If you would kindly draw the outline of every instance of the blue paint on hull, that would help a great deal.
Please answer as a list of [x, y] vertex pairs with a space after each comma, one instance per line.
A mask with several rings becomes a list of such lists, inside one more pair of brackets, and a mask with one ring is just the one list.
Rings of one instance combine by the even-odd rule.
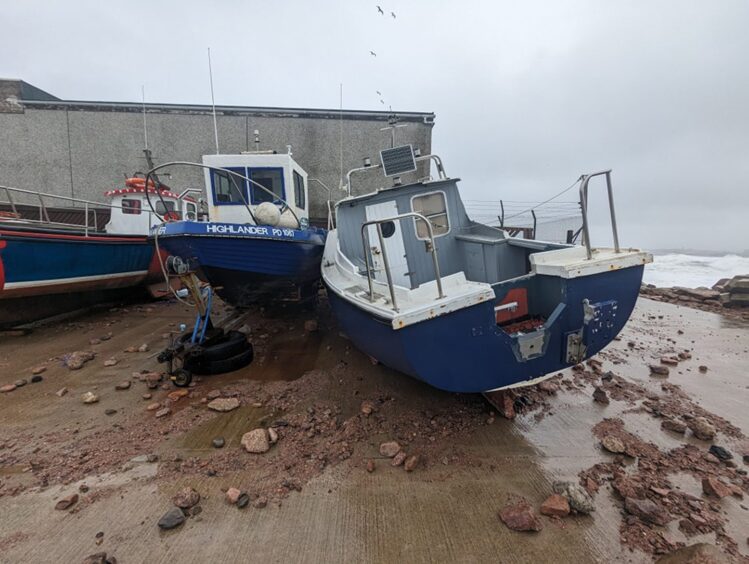
[[[435, 387], [452, 392], [482, 392], [518, 383], [549, 374], [570, 366], [566, 359], [567, 334], [583, 329], [587, 347], [586, 358], [598, 353], [621, 331], [629, 317], [637, 299], [644, 267], [640, 266], [580, 278], [566, 279], [544, 276], [534, 276], [505, 285], [495, 285], [495, 293], [500, 300], [509, 288], [525, 284], [542, 288], [556, 288], [555, 295], [540, 295], [535, 298], [555, 303], [556, 315], [549, 315], [544, 354], [524, 362], [518, 355], [518, 338], [504, 332], [495, 322], [494, 303], [482, 303], [397, 330], [393, 329], [389, 321], [375, 316], [361, 309], [329, 290], [328, 294], [332, 308], [342, 329], [358, 348], [389, 367], [421, 380]], [[583, 303], [585, 299], [609, 313], [594, 332], [593, 324], [585, 325]]]
[[237, 307], [245, 307], [265, 297], [287, 297], [292, 291], [301, 297], [300, 293], [317, 283], [320, 277], [320, 264], [324, 247], [326, 231], [314, 228], [299, 230], [225, 224], [177, 222], [160, 226], [157, 237], [160, 248], [197, 266], [201, 277], [212, 285], [224, 300]]

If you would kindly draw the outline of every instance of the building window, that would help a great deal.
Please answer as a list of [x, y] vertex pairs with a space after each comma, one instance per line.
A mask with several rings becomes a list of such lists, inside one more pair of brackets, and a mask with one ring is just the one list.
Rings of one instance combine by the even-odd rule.
[[[245, 203], [247, 198], [247, 183], [245, 179], [221, 170], [211, 170], [211, 178], [214, 195], [214, 203], [217, 205], [241, 205]], [[243, 168], [227, 168], [226, 170], [233, 172], [242, 176], [246, 176], [246, 170]]]
[[[444, 192], [436, 192], [419, 196], [412, 197], [412, 210], [426, 217], [431, 222], [434, 237], [445, 235], [450, 230], [445, 196]], [[415, 219], [417, 238], [422, 239], [429, 239], [429, 234], [427, 226], [421, 219]]]
[[137, 215], [141, 214], [141, 199], [127, 199], [123, 198], [121, 206], [122, 208], [122, 213], [128, 215]]
[[[250, 191], [252, 204], [259, 204], [265, 202], [273, 202], [279, 199], [284, 199], [283, 168], [256, 168], [250, 170], [249, 178], [253, 181]], [[265, 190], [258, 187], [257, 184], [261, 185]]]
[[299, 208], [306, 209], [305, 186], [303, 177], [297, 172], [295, 170], [293, 173], [294, 182], [295, 198], [295, 205]]

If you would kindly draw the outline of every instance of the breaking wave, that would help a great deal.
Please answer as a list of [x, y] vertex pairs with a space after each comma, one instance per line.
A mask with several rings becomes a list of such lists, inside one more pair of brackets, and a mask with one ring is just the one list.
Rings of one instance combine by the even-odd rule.
[[730, 278], [737, 275], [749, 274], [749, 257], [730, 254], [721, 256], [706, 256], [682, 254], [664, 254], [662, 255], [654, 255], [654, 262], [645, 267], [643, 282], [660, 287], [680, 286], [693, 288], [704, 286], [709, 288], [722, 278]]

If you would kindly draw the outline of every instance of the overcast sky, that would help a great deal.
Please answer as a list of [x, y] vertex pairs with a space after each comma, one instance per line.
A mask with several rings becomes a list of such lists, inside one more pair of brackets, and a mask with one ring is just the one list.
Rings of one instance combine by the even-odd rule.
[[[449, 175], [461, 177], [464, 200], [541, 201], [570, 185], [583, 172], [612, 167], [621, 243], [632, 247], [749, 250], [749, 2], [689, 0], [628, 2], [582, 1], [490, 1], [380, 0], [385, 15], [378, 14], [376, 1], [193, 1], [52, 2], [1, 0], [0, 76], [21, 78], [63, 99], [140, 101], [142, 84], [151, 102], [210, 103], [206, 48], [211, 46], [217, 104], [338, 108], [339, 84], [343, 83], [345, 108], [384, 109], [376, 90], [394, 110], [435, 111], [433, 149], [444, 158]], [[602, 189], [595, 192], [593, 244], [607, 240]], [[559, 200], [575, 200], [572, 191]]]

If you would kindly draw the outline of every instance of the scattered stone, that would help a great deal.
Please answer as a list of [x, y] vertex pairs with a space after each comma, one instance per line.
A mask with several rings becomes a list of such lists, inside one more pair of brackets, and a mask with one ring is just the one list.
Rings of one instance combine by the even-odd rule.
[[99, 339], [102, 341], [106, 341], [110, 340], [113, 336], [113, 332], [109, 332], [105, 334], [100, 336]]
[[593, 398], [595, 402], [603, 404], [609, 404], [610, 402], [606, 391], [599, 387], [595, 387], [593, 394]]
[[708, 369], [708, 367], [704, 365], [700, 365], [699, 368], [699, 372], [702, 373], [707, 373]]
[[669, 369], [667, 366], [657, 365], [650, 365], [649, 368], [652, 375], [669, 376]]
[[662, 429], [674, 432], [682, 435], [686, 432], [687, 426], [683, 423], [674, 419], [666, 419], [662, 421], [661, 426]]
[[392, 458], [396, 456], [401, 450], [400, 444], [395, 441], [388, 441], [390, 442], [385, 442], [380, 445], [379, 450], [380, 454], [385, 457]]
[[226, 492], [225, 496], [228, 503], [232, 504], [236, 504], [239, 498], [242, 493], [238, 488], [230, 487]]
[[37, 375], [41, 374], [47, 370], [47, 367], [43, 365], [39, 365], [41, 366], [34, 367], [32, 370], [32, 375]]
[[[107, 552], [100, 552], [87, 556], [82, 562], [82, 564], [117, 564], [117, 559], [113, 556], [107, 557]], [[96, 543], [97, 545], [101, 544], [102, 538], [97, 536], [97, 540]]]
[[219, 412], [226, 412], [234, 410], [240, 406], [240, 402], [238, 398], [234, 397], [230, 398], [218, 398], [211, 401], [207, 404], [207, 407], [212, 410]]
[[142, 396], [141, 396], [143, 400], [149, 400], [152, 398], [152, 394], [150, 393], [144, 393], [146, 394], [142, 394]]
[[726, 497], [732, 495], [733, 491], [729, 486], [718, 479], [714, 477], [706, 477], [702, 479], [702, 488], [704, 493], [710, 495], [720, 498]]
[[225, 443], [225, 439], [222, 437], [217, 437], [212, 440], [212, 444], [214, 448], [220, 448], [224, 447]]
[[242, 436], [241, 443], [247, 452], [257, 454], [261, 454], [267, 452], [270, 448], [268, 433], [266, 429], [258, 428], [246, 433]]
[[66, 510], [76, 504], [79, 499], [78, 494], [72, 494], [58, 501], [55, 506], [55, 510]]
[[548, 394], [552, 395], [556, 394], [559, 390], [559, 386], [557, 383], [550, 380], [544, 380], [538, 384], [538, 389]]
[[176, 495], [173, 498], [174, 505], [182, 509], [188, 509], [198, 504], [200, 500], [200, 495], [193, 487], [185, 487], [178, 491]]
[[368, 416], [377, 411], [376, 407], [373, 402], [368, 400], [364, 400], [361, 404], [360, 410], [363, 415]]
[[155, 412], [155, 417], [158, 418], [164, 417], [170, 414], [171, 413], [171, 409], [169, 407], [165, 407]]
[[87, 351], [75, 351], [64, 356], [63, 359], [64, 365], [71, 370], [77, 370], [83, 367], [84, 364], [94, 359], [95, 355], [93, 352]]
[[625, 509], [628, 513], [637, 517], [643, 521], [661, 526], [667, 525], [672, 519], [666, 510], [661, 506], [647, 499], [639, 499], [627, 497], [624, 504]]
[[162, 404], [158, 403], [150, 403], [146, 408], [147, 411], [154, 411], [160, 408]]
[[621, 454], [626, 451], [626, 447], [624, 443], [618, 438], [612, 435], [607, 435], [602, 439], [601, 443], [604, 449], [612, 453], [617, 454]]
[[392, 466], [398, 466], [403, 465], [407, 457], [407, 454], [403, 451], [401, 451], [395, 455], [392, 460]]
[[487, 399], [498, 411], [502, 416], [509, 420], [515, 419], [516, 414], [514, 397], [511, 391], [504, 390], [502, 391], [488, 392], [484, 394]]
[[178, 507], [173, 507], [168, 511], [159, 519], [158, 524], [159, 528], [166, 530], [173, 529], [183, 524], [185, 520], [184, 512]]
[[12, 391], [16, 389], [17, 386], [14, 384], [8, 384], [0, 387], [0, 393], [7, 393]]
[[62, 397], [68, 393], [68, 389], [65, 387], [63, 387], [56, 392], [56, 394], [58, 397]]
[[131, 382], [129, 381], [123, 381], [117, 384], [116, 383], [115, 389], [119, 391], [121, 391], [128, 390], [131, 386]]
[[726, 560], [725, 555], [718, 549], [715, 546], [705, 543], [696, 544], [680, 548], [671, 553], [661, 557], [656, 562], [656, 564], [723, 564]]
[[730, 460], [734, 457], [729, 451], [724, 448], [717, 445], [713, 445], [709, 448], [709, 452], [721, 460]]
[[692, 358], [692, 356], [690, 352], [686, 351], [682, 351], [678, 353], [678, 355], [679, 359], [684, 360], [688, 360]]
[[563, 496], [567, 499], [571, 508], [580, 513], [587, 514], [593, 512], [595, 508], [593, 500], [589, 493], [578, 484], [570, 482], [555, 482], [552, 488], [554, 492]]
[[92, 404], [98, 402], [99, 400], [98, 396], [93, 393], [89, 391], [89, 392], [84, 393], [81, 397], [83, 403], [86, 404]]
[[366, 468], [367, 472], [371, 473], [374, 472], [376, 467], [375, 462], [372, 458], [367, 461]]
[[689, 427], [692, 431], [695, 437], [702, 440], [712, 440], [716, 434], [716, 429], [705, 417], [696, 417], [689, 422]]
[[241, 493], [237, 500], [236, 506], [241, 509], [246, 508], [250, 501], [250, 496], [246, 493]]
[[551, 494], [542, 504], [540, 508], [540, 514], [548, 516], [563, 517], [568, 515], [570, 512], [570, 506], [567, 498], [559, 494]]
[[213, 400], [222, 396], [220, 390], [212, 390], [208, 392], [206, 396], [208, 400]]
[[18, 388], [25, 386], [28, 382], [24, 379], [20, 379], [16, 381], [14, 383], [17, 389]]
[[38, 383], [42, 381], [43, 381], [43, 377], [40, 375], [35, 375], [30, 378], [31, 383]]
[[307, 320], [304, 324], [304, 328], [306, 332], [314, 332], [318, 331], [318, 324], [316, 320]]
[[96, 338], [92, 338], [89, 340], [89, 344], [93, 346], [93, 345], [97, 345], [101, 344], [102, 341], [100, 339]]
[[181, 389], [174, 390], [167, 395], [167, 396], [171, 401], [176, 402], [183, 397], [186, 397], [189, 393], [189, 391], [183, 388]]
[[110, 367], [114, 366], [118, 364], [119, 360], [115, 358], [111, 358], [104, 361], [104, 366], [106, 367]]
[[148, 352], [150, 348], [149, 345], [144, 343], [139, 347], [138, 348], [138, 352]]
[[407, 472], [411, 472], [418, 466], [419, 460], [417, 455], [412, 455], [406, 459], [404, 464], [404, 468]]
[[138, 348], [134, 346], [130, 346], [125, 349], [124, 350], [125, 353], [134, 353], [138, 351]]
[[506, 506], [500, 510], [499, 515], [500, 520], [510, 529], [516, 531], [532, 531], [536, 532], [542, 530], [542, 524], [535, 514], [533, 509], [528, 502], [524, 500], [520, 500]]
[[275, 428], [271, 427], [269, 428], [268, 429], [268, 434], [269, 440], [271, 444], [276, 444], [279, 438], [278, 433]]
[[114, 415], [118, 412], [116, 411], [118, 410], [110, 408], [105, 410], [105, 415], [110, 416]]
[[601, 381], [604, 382], [608, 382], [612, 381], [615, 375], [612, 371], [606, 371], [601, 377]]
[[662, 357], [660, 360], [661, 363], [665, 365], [672, 366], [678, 366], [679, 361], [677, 358], [669, 357]]

